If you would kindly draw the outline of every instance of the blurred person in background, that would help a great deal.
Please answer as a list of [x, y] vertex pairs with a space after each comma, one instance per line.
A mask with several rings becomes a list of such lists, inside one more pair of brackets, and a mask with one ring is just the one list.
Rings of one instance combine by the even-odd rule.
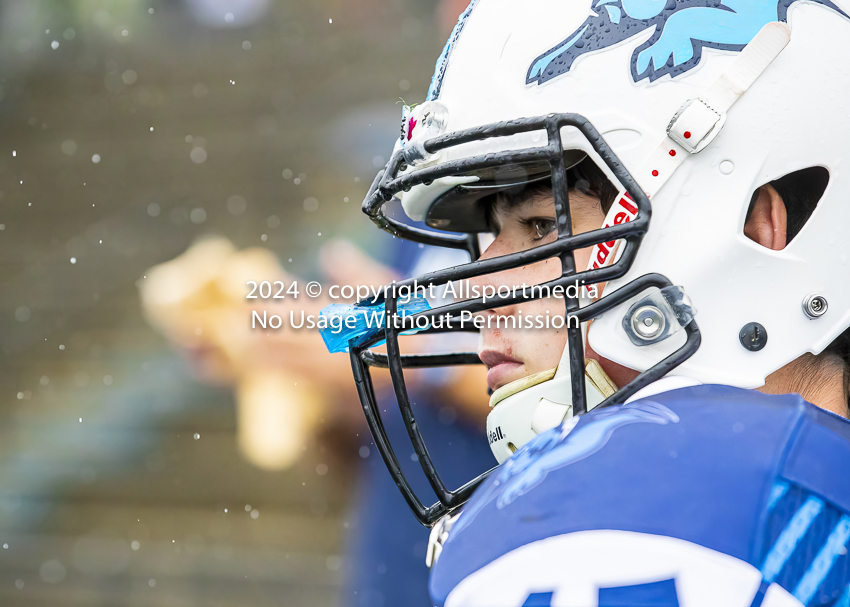
[[[350, 363], [346, 357], [329, 357], [317, 330], [287, 328], [289, 311], [315, 315], [331, 301], [326, 296], [329, 285], [382, 286], [401, 276], [435, 270], [467, 261], [461, 255], [392, 238], [382, 257], [392, 261], [392, 267], [375, 260], [351, 242], [335, 241], [322, 247], [318, 259], [325, 293], [318, 299], [304, 297], [262, 301], [246, 299], [246, 281], [282, 281], [287, 287], [297, 280], [302, 287], [308, 282], [286, 272], [268, 249], [252, 248], [239, 251], [225, 238], [209, 238], [199, 241], [177, 259], [149, 270], [141, 293], [146, 316], [190, 362], [195, 378], [202, 382], [234, 389], [237, 405], [238, 443], [247, 460], [269, 471], [291, 467], [315, 438], [346, 459], [356, 451], [359, 469], [348, 535], [342, 606], [430, 606], [427, 585], [429, 569], [424, 565], [429, 535], [412, 517], [373, 445], [359, 408], [357, 393], [350, 381]], [[441, 448], [431, 455], [447, 471], [446, 482], [456, 485], [492, 467], [494, 461], [484, 439], [487, 396], [481, 389], [484, 368], [419, 371], [410, 376], [420, 426]], [[459, 15], [469, 3], [465, 0], [439, 0], [434, 9], [441, 37], [451, 31]], [[411, 449], [396, 454], [417, 492], [429, 493], [431, 489]], [[281, 330], [250, 329], [251, 310], [265, 309], [286, 319]], [[387, 408], [385, 424], [396, 445], [407, 438], [398, 410]], [[393, 403], [388, 373], [374, 373], [375, 384], [388, 401]], [[208, 5], [196, 0], [189, 3], [195, 11]]]
[[[331, 452], [314, 440], [305, 453], [298, 436], [330, 435], [328, 442], [351, 454], [367, 473], [375, 457], [356, 458], [359, 446], [370, 447], [355, 406], [348, 405], [350, 386], [335, 385], [339, 375], [327, 355], [318, 368], [324, 372], [312, 386], [301, 364], [320, 376], [309, 353], [320, 341], [298, 340], [302, 333], [221, 341], [216, 333], [230, 317], [244, 323], [243, 311], [226, 314], [228, 292], [209, 288], [214, 314], [185, 323], [186, 333], [170, 328], [207, 382], [235, 388], [240, 407], [233, 409], [229, 395], [186, 380], [185, 367], [141, 319], [136, 285], [148, 268], [177, 256], [202, 233], [221, 233], [237, 245], [196, 249], [210, 257], [263, 265], [270, 255], [236, 254], [261, 241], [304, 276], [314, 271], [319, 228], [328, 236], [353, 217], [377, 156], [397, 131], [397, 95], [419, 95], [410, 82], [431, 75], [432, 56], [442, 46], [455, 17], [437, 33], [436, 0], [360, 0], [301, 3], [290, 0], [38, 0], [1, 3], [3, 74], [0, 104], [6, 149], [0, 162], [0, 241], [3, 242], [1, 399], [6, 416], [4, 450], [1, 458], [2, 603], [334, 605], [339, 590], [339, 535], [350, 520], [339, 509], [349, 489], [350, 461], [334, 460]], [[386, 574], [380, 563], [357, 562], [350, 596], [376, 596], [370, 575], [380, 581], [396, 574], [396, 558], [386, 556]], [[433, 407], [437, 428], [447, 432], [462, 423], [461, 411]], [[383, 535], [372, 538], [404, 537], [384, 520]], [[177, 287], [214, 283], [198, 274]], [[281, 462], [301, 457], [294, 467], [273, 476]], [[322, 202], [308, 209], [300, 204], [308, 195]], [[291, 348], [277, 347], [276, 338], [295, 340]], [[402, 58], [397, 49], [413, 50], [419, 58]], [[388, 482], [383, 469], [373, 471], [376, 482]], [[242, 454], [234, 443], [237, 421]], [[342, 406], [321, 408], [324, 398]], [[235, 297], [244, 304], [244, 282]]]
[[[350, 381], [348, 357], [328, 357], [318, 330], [290, 328], [289, 312], [315, 314], [331, 300], [325, 296], [312, 300], [302, 292], [306, 282], [284, 271], [270, 251], [258, 248], [237, 251], [229, 241], [218, 237], [201, 240], [178, 258], [149, 270], [141, 292], [144, 310], [149, 322], [163, 333], [191, 363], [196, 377], [203, 382], [234, 388], [238, 407], [238, 441], [244, 455], [255, 464], [270, 470], [289, 468], [317, 436], [333, 450], [359, 453], [359, 475], [349, 528], [348, 555], [342, 605], [363, 606], [428, 605], [426, 554], [429, 533], [413, 519], [371, 441], [358, 406], [358, 396]], [[440, 446], [433, 457], [448, 469], [447, 482], [458, 485], [469, 475], [477, 475], [495, 464], [484, 437], [487, 398], [482, 389], [483, 368], [467, 367], [450, 370], [427, 370], [412, 378], [410, 387], [415, 395], [420, 426]], [[463, 254], [422, 247], [394, 238], [387, 258], [395, 260], [395, 267], [385, 266], [348, 241], [334, 241], [322, 248], [319, 258], [325, 294], [331, 285], [385, 285], [404, 273], [433, 270], [463, 262]], [[300, 297], [268, 300], [246, 299], [248, 281], [282, 281], [287, 288], [296, 280], [302, 289]], [[411, 447], [407, 453], [396, 452], [404, 469], [421, 493], [430, 490]], [[279, 330], [251, 329], [252, 310], [280, 315], [285, 321]], [[399, 444], [407, 434], [397, 411], [387, 411], [386, 428]], [[389, 374], [375, 374], [376, 385], [390, 400]]]

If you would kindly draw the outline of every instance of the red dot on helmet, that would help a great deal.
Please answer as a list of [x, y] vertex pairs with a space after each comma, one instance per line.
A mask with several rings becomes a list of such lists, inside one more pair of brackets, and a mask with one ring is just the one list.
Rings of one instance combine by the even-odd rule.
[[669, 151], [669, 155], [672, 157], [676, 156], [676, 151], [672, 149]]
[[659, 174], [658, 170], [653, 170], [652, 172], [652, 176], [657, 177]]
[[685, 139], [689, 139], [691, 136], [691, 132], [689, 131], [685, 131], [684, 133], [684, 137]]

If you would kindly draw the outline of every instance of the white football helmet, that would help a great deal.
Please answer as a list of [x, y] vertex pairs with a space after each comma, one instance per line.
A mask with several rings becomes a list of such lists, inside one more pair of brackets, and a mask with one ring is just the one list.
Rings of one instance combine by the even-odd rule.
[[[702, 381], [756, 389], [766, 376], [807, 352], [820, 353], [850, 326], [850, 237], [850, 176], [848, 172], [850, 113], [846, 109], [850, 64], [846, 60], [850, 28], [846, 0], [725, 0], [723, 7], [699, 0], [480, 0], [466, 9], [439, 60], [427, 102], [405, 110], [402, 133], [388, 167], [377, 176], [363, 209], [383, 230], [420, 242], [469, 250], [473, 262], [415, 278], [418, 285], [445, 284], [560, 256], [565, 270], [555, 284], [605, 285], [599, 300], [566, 297], [566, 315], [593, 322], [585, 338], [599, 355], [644, 373], [618, 390], [598, 369], [585, 367], [582, 329], [572, 328], [559, 367], [501, 388], [493, 396], [488, 429], [494, 453], [500, 462], [536, 434], [592, 407], [618, 403], [669, 372]], [[453, 492], [442, 485], [417, 427], [404, 384], [403, 367], [477, 363], [475, 354], [401, 356], [398, 345], [399, 330], [388, 325], [382, 333], [349, 342], [355, 377], [375, 441], [396, 481], [419, 519], [426, 525], [465, 502], [480, 478]], [[497, 192], [550, 178], [558, 216], [557, 241], [512, 255], [478, 262], [477, 233], [487, 232], [486, 199]], [[389, 366], [399, 404], [420, 462], [441, 502], [425, 508], [405, 480], [382, 426], [368, 374], [368, 365]], [[743, 232], [752, 196], [760, 186], [792, 179], [810, 205], [798, 213], [784, 250], [770, 250], [747, 238]], [[574, 166], [589, 158], [620, 192], [599, 230], [572, 235], [567, 190], [575, 184]], [[459, 302], [420, 314], [432, 320], [514, 304], [529, 298], [509, 296]], [[573, 250], [593, 246], [590, 268], [575, 268]], [[409, 221], [400, 220], [386, 209], [399, 200]], [[369, 347], [386, 338], [388, 355], [371, 352]], [[402, 309], [395, 296], [385, 301], [389, 314]]]

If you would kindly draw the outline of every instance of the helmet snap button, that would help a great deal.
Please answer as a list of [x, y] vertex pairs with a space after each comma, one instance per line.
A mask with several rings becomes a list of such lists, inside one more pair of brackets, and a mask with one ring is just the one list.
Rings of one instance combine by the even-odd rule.
[[632, 327], [636, 335], [643, 339], [650, 340], [661, 334], [664, 330], [666, 325], [666, 320], [661, 310], [654, 306], [644, 306], [636, 310], [632, 318]]
[[813, 293], [806, 296], [802, 303], [804, 313], [811, 319], [818, 318], [825, 314], [828, 309], [828, 304], [826, 299], [822, 296]]
[[759, 351], [765, 347], [768, 337], [766, 329], [759, 323], [755, 322], [751, 322], [744, 326], [739, 333], [739, 339], [743, 347], [750, 351]]

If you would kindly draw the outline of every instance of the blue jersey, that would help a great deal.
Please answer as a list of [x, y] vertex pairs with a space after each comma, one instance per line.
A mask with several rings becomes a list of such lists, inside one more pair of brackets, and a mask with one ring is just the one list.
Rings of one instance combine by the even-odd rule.
[[432, 573], [430, 585], [433, 601], [438, 607], [679, 607], [714, 606], [767, 607], [847, 604], [850, 579], [850, 422], [807, 403], [796, 395], [772, 396], [725, 386], [696, 386], [659, 394], [629, 404], [593, 412], [537, 437], [496, 471], [478, 491], [455, 522]]

